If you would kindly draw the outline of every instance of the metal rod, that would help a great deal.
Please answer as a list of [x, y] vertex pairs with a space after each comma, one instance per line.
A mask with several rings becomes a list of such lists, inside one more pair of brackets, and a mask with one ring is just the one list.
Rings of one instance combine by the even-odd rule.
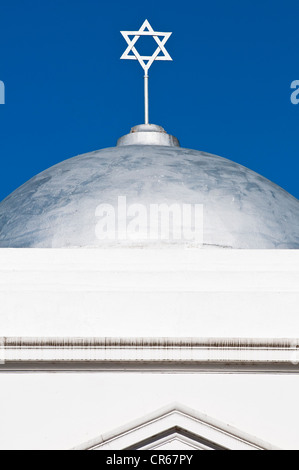
[[145, 120], [145, 124], [149, 124], [149, 108], [148, 89], [148, 73], [146, 70], [144, 78], [144, 102]]
[[[150, 67], [155, 60], [172, 60], [165, 47], [165, 44], [171, 35], [173, 33], [159, 32], [155, 32], [147, 20], [145, 20], [139, 31], [120, 31], [129, 46], [127, 48], [121, 57], [121, 59], [130, 59], [138, 60], [145, 73], [144, 78], [144, 104], [145, 124], [149, 124], [149, 110], [148, 87], [148, 71]], [[158, 46], [151, 57], [149, 56], [143, 56], [139, 54], [135, 46], [140, 36], [152, 36]], [[134, 35], [133, 39], [129, 38]]]

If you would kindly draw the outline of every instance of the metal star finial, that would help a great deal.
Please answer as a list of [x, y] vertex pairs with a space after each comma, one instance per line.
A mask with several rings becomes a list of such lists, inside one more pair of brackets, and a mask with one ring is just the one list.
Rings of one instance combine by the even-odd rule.
[[[127, 48], [121, 57], [123, 59], [138, 60], [145, 73], [144, 80], [145, 108], [145, 124], [149, 123], [148, 114], [148, 71], [150, 67], [155, 60], [173, 61], [166, 49], [165, 45], [172, 33], [170, 32], [158, 32], [154, 31], [149, 22], [145, 20], [139, 31], [121, 31], [122, 35], [128, 44]], [[135, 46], [140, 36], [152, 36], [158, 46], [152, 56], [143, 56], [139, 54]], [[131, 41], [130, 36], [134, 36]], [[130, 54], [131, 51], [134, 54]], [[159, 55], [161, 53], [164, 55]]]

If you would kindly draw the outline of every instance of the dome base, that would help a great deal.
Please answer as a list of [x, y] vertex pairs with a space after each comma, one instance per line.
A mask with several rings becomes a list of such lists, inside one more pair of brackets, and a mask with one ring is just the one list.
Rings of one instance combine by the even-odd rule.
[[118, 139], [117, 146], [140, 145], [154, 145], [176, 147], [181, 147], [177, 138], [171, 135], [167, 134], [165, 130], [160, 126], [152, 124], [144, 124], [142, 125], [138, 125], [132, 128], [130, 133]]

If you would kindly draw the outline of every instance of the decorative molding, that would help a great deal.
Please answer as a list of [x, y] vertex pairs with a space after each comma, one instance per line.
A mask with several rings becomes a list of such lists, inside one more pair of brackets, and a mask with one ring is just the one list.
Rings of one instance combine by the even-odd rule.
[[273, 446], [228, 425], [220, 422], [194, 410], [176, 403], [171, 405], [109, 433], [100, 436], [90, 441], [75, 448], [74, 450], [139, 450], [154, 449], [163, 447], [167, 449], [167, 445], [173, 441], [179, 441], [191, 449], [204, 450], [276, 450]]
[[87, 371], [97, 370], [101, 371], [133, 371], [212, 372], [295, 373], [299, 373], [299, 339], [272, 339], [216, 338], [203, 339], [199, 338], [11, 338], [0, 339], [0, 371], [32, 371], [49, 370], [62, 371], [66, 370]]

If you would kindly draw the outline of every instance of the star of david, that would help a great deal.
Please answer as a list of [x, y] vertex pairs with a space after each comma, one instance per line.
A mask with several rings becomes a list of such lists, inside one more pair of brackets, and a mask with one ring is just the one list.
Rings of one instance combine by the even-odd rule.
[[[150, 67], [155, 60], [166, 60], [171, 61], [172, 59], [164, 46], [172, 33], [160, 32], [154, 31], [149, 22], [145, 20], [139, 31], [120, 31], [129, 46], [127, 48], [121, 57], [121, 59], [125, 59], [138, 60], [147, 75], [147, 73]], [[143, 56], [139, 54], [135, 46], [140, 36], [152, 36], [156, 42], [158, 46], [152, 56]], [[130, 40], [130, 36], [135, 36]], [[130, 54], [131, 51], [134, 54]], [[164, 55], [159, 55], [161, 53]], [[163, 38], [162, 40], [159, 38]]]

